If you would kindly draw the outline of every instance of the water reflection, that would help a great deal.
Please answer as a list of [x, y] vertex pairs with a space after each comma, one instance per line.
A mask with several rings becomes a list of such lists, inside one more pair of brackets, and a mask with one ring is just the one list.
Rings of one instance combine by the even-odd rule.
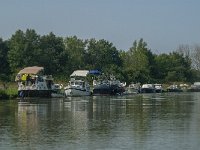
[[45, 149], [49, 148], [54, 149], [135, 149], [194, 149], [198, 146], [200, 134], [199, 128], [200, 124], [200, 102], [199, 93], [175, 93], [171, 94], [143, 94], [124, 96], [120, 96], [108, 97], [104, 96], [88, 97], [70, 97], [63, 99], [32, 99], [18, 102], [14, 101], [6, 102], [0, 102], [0, 113], [1, 117], [0, 122], [0, 134], [2, 135], [0, 139], [0, 149]]

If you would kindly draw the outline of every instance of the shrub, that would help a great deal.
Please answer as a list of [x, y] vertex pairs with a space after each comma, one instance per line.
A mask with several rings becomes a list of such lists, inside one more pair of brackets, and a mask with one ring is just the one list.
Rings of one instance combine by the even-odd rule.
[[9, 99], [9, 95], [7, 94], [5, 90], [0, 90], [0, 100], [5, 99]]

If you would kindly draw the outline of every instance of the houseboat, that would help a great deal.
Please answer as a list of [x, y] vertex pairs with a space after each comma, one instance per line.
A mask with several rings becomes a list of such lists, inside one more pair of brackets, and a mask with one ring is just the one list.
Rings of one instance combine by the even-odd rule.
[[16, 76], [15, 80], [18, 84], [18, 96], [23, 98], [26, 97], [55, 97], [63, 97], [64, 95], [61, 91], [61, 87], [56, 84], [54, 84], [53, 80], [52, 75], [44, 75], [44, 68], [42, 67], [35, 66], [31, 67], [27, 67], [19, 71], [17, 75]]

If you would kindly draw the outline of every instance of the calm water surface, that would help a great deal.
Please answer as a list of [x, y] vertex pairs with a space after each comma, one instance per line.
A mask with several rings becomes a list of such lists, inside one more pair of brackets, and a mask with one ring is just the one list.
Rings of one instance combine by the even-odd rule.
[[107, 150], [124, 149], [161, 150], [196, 150], [200, 149], [200, 93], [167, 93], [163, 94], [149, 94], [125, 96], [107, 97], [97, 96], [99, 97], [79, 97], [60, 99], [32, 99], [20, 101], [16, 100], [4, 101], [0, 100], [0, 149], [15, 149], [19, 150], [28, 149], [51, 149], [62, 150], [81, 149], [85, 150], [89, 149], [94, 150], [109, 149]]

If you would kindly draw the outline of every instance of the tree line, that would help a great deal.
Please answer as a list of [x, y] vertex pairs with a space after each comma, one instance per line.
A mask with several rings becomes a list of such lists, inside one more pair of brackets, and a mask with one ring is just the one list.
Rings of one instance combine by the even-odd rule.
[[200, 79], [199, 73], [200, 67], [199, 68], [200, 60], [200, 49], [197, 45], [193, 51], [193, 55], [191, 55], [191, 50], [189, 46], [180, 46], [177, 50], [170, 53], [155, 54], [148, 48], [147, 44], [143, 39], [135, 40], [129, 50], [119, 50], [110, 42], [103, 39], [97, 40], [93, 38], [84, 40], [77, 37], [78, 36], [64, 37], [58, 37], [52, 32], [46, 35], [38, 35], [34, 29], [28, 29], [24, 32], [18, 29], [7, 41], [0, 38], [0, 81], [13, 81], [16, 74], [21, 69], [28, 66], [44, 66], [46, 74], [51, 74], [58, 80], [64, 81], [69, 79], [70, 74], [75, 70], [82, 69], [88, 69], [86, 70], [96, 69], [107, 74], [112, 74], [122, 81], [129, 83], [133, 82], [148, 83], [158, 83], [181, 82], [191, 82], [191, 83]]

